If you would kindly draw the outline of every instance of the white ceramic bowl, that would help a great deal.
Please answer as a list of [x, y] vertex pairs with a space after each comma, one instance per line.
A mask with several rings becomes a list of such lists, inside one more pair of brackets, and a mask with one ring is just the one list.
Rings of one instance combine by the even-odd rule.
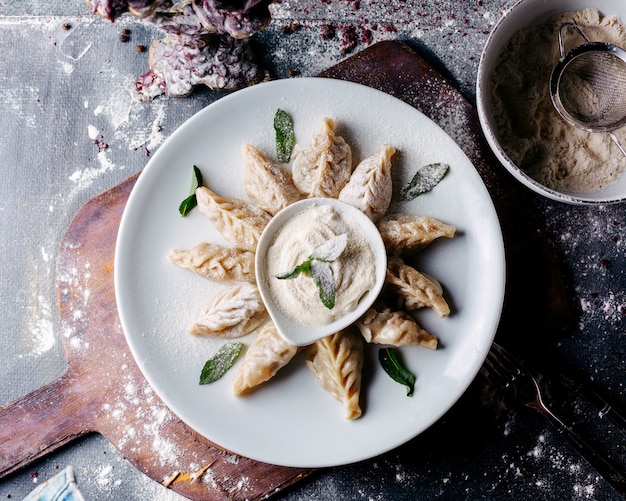
[[[262, 299], [280, 335], [288, 342], [300, 346], [307, 346], [318, 340], [343, 329], [357, 321], [369, 308], [375, 301], [382, 289], [386, 277], [387, 261], [385, 245], [376, 226], [366, 214], [357, 208], [336, 199], [326, 198], [309, 198], [294, 203], [283, 209], [271, 219], [260, 237], [255, 255], [255, 269], [257, 282]], [[269, 249], [273, 243], [277, 233], [291, 219], [309, 208], [324, 205], [333, 207], [340, 213], [351, 218], [361, 229], [371, 247], [375, 257], [376, 280], [374, 285], [360, 300], [355, 309], [327, 324], [317, 325], [305, 325], [284, 312], [276, 302], [270, 290], [269, 282], [272, 280], [266, 262]]]
[[500, 161], [516, 179], [532, 190], [551, 199], [574, 204], [586, 205], [614, 203], [626, 200], [626, 173], [617, 182], [599, 191], [590, 193], [574, 193], [557, 191], [543, 185], [531, 177], [511, 160], [500, 144], [494, 122], [491, 117], [490, 100], [490, 78], [498, 58], [503, 48], [515, 32], [526, 27], [540, 24], [553, 15], [563, 12], [576, 11], [591, 7], [596, 8], [604, 15], [617, 15], [626, 23], [626, 2], [622, 0], [519, 0], [499, 21], [490, 34], [483, 51], [479, 65], [477, 81], [477, 108], [482, 129], [490, 146]]

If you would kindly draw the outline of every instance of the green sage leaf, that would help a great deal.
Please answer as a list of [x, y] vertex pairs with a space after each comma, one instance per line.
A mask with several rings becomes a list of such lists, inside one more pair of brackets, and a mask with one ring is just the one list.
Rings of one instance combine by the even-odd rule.
[[192, 209], [197, 206], [197, 199], [195, 194], [194, 194], [187, 197], [179, 206], [179, 211], [182, 217], [186, 217]]
[[346, 248], [348, 240], [348, 235], [344, 233], [330, 239], [315, 249], [314, 250], [309, 258], [325, 262], [332, 262], [338, 259]]
[[197, 206], [197, 199], [195, 193], [196, 189], [202, 185], [203, 181], [201, 172], [198, 167], [194, 165], [191, 185], [188, 197], [184, 199], [179, 206], [179, 211], [182, 217], [186, 217], [192, 209]]
[[310, 270], [311, 276], [315, 283], [317, 288], [319, 297], [323, 304], [328, 309], [333, 309], [335, 305], [336, 293], [336, 285], [330, 264], [324, 261], [315, 260], [312, 261]]
[[278, 109], [274, 117], [274, 122], [273, 122], [276, 135], [276, 150], [278, 159], [280, 163], [285, 163], [289, 162], [293, 148], [295, 144], [295, 137], [292, 119], [285, 111]]
[[379, 349], [379, 360], [381, 365], [387, 374], [395, 381], [405, 386], [407, 391], [407, 397], [413, 394], [416, 378], [403, 364], [400, 358], [400, 353], [397, 348], [389, 347], [387, 348]]
[[199, 384], [202, 385], [211, 383], [221, 378], [232, 366], [243, 349], [244, 344], [240, 342], [232, 342], [221, 346], [217, 351], [205, 364], [201, 372]]
[[310, 271], [311, 265], [311, 259], [309, 258], [308, 260], [296, 266], [293, 270], [275, 275], [273, 277], [280, 279], [292, 279], [297, 277], [301, 273]]
[[308, 272], [316, 285], [319, 297], [326, 308], [333, 309], [335, 305], [336, 295], [336, 285], [332, 271], [329, 263], [334, 261], [339, 258], [347, 246], [348, 236], [344, 233], [330, 239], [314, 249], [312, 253], [307, 260], [297, 266], [292, 270], [272, 276], [279, 279], [291, 279], [295, 278], [302, 273]]
[[409, 201], [424, 193], [431, 191], [445, 176], [449, 169], [449, 165], [442, 163], [434, 163], [427, 165], [418, 170], [412, 179], [401, 191], [400, 196], [403, 201]]

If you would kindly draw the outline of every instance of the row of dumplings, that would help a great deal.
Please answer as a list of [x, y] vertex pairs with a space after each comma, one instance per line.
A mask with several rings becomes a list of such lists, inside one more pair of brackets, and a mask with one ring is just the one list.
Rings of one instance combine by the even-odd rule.
[[241, 395], [270, 379], [295, 356], [300, 348], [286, 342], [278, 333], [268, 315], [255, 283], [254, 265], [256, 245], [265, 226], [274, 215], [288, 205], [304, 197], [322, 197], [337, 198], [358, 207], [376, 223], [389, 254], [386, 284], [380, 298], [353, 326], [306, 347], [306, 361], [320, 385], [343, 404], [345, 417], [353, 420], [361, 415], [360, 398], [364, 342], [393, 346], [418, 345], [435, 350], [438, 339], [419, 326], [409, 311], [425, 307], [431, 308], [441, 317], [449, 316], [450, 311], [439, 282], [406, 263], [406, 258], [419, 252], [436, 239], [454, 237], [455, 228], [430, 217], [387, 212], [392, 199], [391, 159], [396, 149], [384, 144], [374, 155], [365, 158], [353, 169], [351, 148], [343, 138], [335, 133], [335, 121], [326, 118], [308, 146], [294, 149], [291, 172], [250, 145], [243, 146], [243, 180], [248, 200], [219, 196], [204, 185], [196, 190], [198, 209], [233, 247], [227, 247], [204, 241], [188, 249], [173, 249], [168, 257], [172, 262], [209, 280], [231, 284], [213, 298], [200, 316], [188, 329], [189, 333], [227, 338], [237, 338], [260, 328], [253, 342], [247, 349], [235, 379], [233, 390], [236, 395]]

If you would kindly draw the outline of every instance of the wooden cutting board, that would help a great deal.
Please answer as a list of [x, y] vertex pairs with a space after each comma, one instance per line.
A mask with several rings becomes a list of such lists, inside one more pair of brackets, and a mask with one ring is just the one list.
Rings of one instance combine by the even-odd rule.
[[[113, 257], [118, 226], [128, 196], [137, 178], [138, 174], [88, 202], [76, 215], [63, 239], [59, 252], [57, 273], [58, 301], [62, 326], [61, 336], [68, 364], [67, 370], [59, 379], [0, 409], [0, 479], [80, 436], [93, 432], [101, 433], [133, 464], [148, 476], [191, 499], [264, 499], [309, 474], [310, 470], [275, 466], [235, 456], [196, 434], [173, 414], [154, 394], [133, 360], [121, 329], [115, 302], [113, 279]], [[474, 108], [454, 87], [409, 47], [400, 42], [380, 42], [324, 72], [323, 76], [353, 81], [377, 88], [406, 101], [440, 124], [463, 148], [482, 176], [494, 200], [503, 228], [509, 271], [506, 306], [502, 324], [507, 333], [513, 332], [517, 317], [533, 310], [538, 335], [558, 332], [568, 324], [567, 294], [560, 280], [557, 266], [528, 204], [528, 194], [512, 180], [492, 155], [482, 135]]]

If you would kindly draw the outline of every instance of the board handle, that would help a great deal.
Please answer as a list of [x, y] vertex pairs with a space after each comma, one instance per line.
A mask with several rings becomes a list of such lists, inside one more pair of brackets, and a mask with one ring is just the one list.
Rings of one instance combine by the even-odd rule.
[[87, 416], [84, 395], [74, 387], [77, 378], [69, 366], [65, 373], [56, 380], [0, 408], [0, 479], [1, 479], [64, 445], [78, 437], [93, 431], [91, 420]]

